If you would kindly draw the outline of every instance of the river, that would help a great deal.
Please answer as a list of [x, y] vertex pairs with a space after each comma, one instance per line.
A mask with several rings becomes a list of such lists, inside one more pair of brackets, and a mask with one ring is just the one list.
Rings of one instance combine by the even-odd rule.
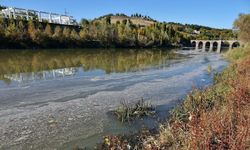
[[[110, 134], [115, 134], [130, 133], [138, 131], [142, 125], [151, 128], [157, 127], [158, 123], [154, 119], [132, 124], [123, 124], [116, 120], [109, 112], [118, 107], [123, 100], [130, 102], [135, 102], [142, 98], [156, 107], [156, 111], [162, 121], [167, 120], [168, 113], [173, 107], [180, 103], [182, 98], [195, 87], [200, 88], [204, 88], [212, 83], [213, 79], [213, 74], [220, 71], [227, 66], [227, 63], [220, 54], [212, 53], [202, 53], [191, 51], [153, 49], [135, 50], [131, 49], [113, 50], [88, 50], [0, 50], [0, 149], [16, 149], [20, 150], [37, 149], [71, 149], [75, 146], [86, 147], [91, 147], [101, 140], [103, 135]], [[212, 75], [206, 71], [209, 65], [213, 70]]]

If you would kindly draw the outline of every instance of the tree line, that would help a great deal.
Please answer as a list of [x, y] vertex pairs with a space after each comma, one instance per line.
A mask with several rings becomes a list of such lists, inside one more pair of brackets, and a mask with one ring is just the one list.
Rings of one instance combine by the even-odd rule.
[[[235, 36], [231, 30], [223, 30], [203, 29], [200, 35], [193, 35], [191, 34], [194, 29], [190, 26], [180, 24], [176, 24], [155, 22], [153, 25], [144, 27], [134, 24], [128, 19], [112, 24], [111, 23], [111, 16], [108, 15], [100, 19], [90, 20], [82, 19], [78, 27], [74, 26], [66, 26], [51, 24], [44, 22], [39, 22], [36, 20], [31, 20], [27, 21], [20, 18], [15, 20], [11, 19], [0, 18], [0, 37], [1, 43], [0, 48], [82, 48], [117, 47], [131, 47], [135, 48], [152, 47], [170, 47], [184, 45], [188, 45], [190, 40], [190, 39], [201, 38], [232, 38]], [[134, 16], [140, 16], [139, 14]]]

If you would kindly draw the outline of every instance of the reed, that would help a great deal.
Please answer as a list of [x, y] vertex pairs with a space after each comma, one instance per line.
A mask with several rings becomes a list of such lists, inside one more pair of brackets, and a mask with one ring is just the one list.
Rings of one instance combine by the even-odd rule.
[[114, 112], [114, 113], [121, 122], [129, 122], [135, 119], [139, 119], [144, 117], [147, 116], [153, 116], [155, 113], [155, 109], [149, 102], [145, 102], [145, 101], [142, 97], [142, 99], [138, 101], [135, 103], [129, 103], [126, 101], [121, 101], [121, 106], [118, 107]]

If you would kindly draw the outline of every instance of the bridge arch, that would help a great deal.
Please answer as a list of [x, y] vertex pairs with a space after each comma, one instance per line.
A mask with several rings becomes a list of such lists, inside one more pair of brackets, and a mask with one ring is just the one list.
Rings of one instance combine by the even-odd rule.
[[192, 41], [191, 43], [191, 47], [196, 48], [197, 41], [196, 43], [196, 41]]
[[207, 51], [208, 52], [210, 48], [210, 42], [208, 41], [206, 41], [204, 42], [205, 46], [205, 51]]
[[214, 41], [212, 45], [212, 51], [215, 52], [217, 51], [219, 44], [217, 41]]
[[198, 49], [202, 49], [203, 47], [203, 42], [202, 41], [198, 41]]
[[232, 47], [231, 48], [233, 49], [239, 47], [240, 47], [240, 43], [237, 41], [236, 41], [232, 43]]
[[230, 42], [226, 41], [222, 41], [221, 46], [221, 52], [228, 51], [230, 48]]

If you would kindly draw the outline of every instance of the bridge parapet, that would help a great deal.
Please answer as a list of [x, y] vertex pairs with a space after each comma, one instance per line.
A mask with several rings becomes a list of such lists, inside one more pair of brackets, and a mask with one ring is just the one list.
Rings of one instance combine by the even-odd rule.
[[19, 18], [23, 18], [27, 20], [32, 19], [36, 19], [40, 22], [47, 21], [50, 23], [60, 24], [65, 25], [78, 25], [76, 21], [72, 16], [62, 15], [54, 13], [40, 11], [25, 9], [19, 8], [9, 7], [0, 11], [0, 15], [4, 17], [5, 18], [10, 18], [17, 19], [19, 16]]

